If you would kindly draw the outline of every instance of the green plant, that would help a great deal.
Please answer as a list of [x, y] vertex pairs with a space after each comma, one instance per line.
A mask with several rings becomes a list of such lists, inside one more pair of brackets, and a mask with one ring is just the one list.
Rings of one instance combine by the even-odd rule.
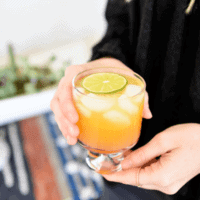
[[35, 93], [48, 88], [51, 87], [56, 86], [60, 80], [64, 75], [65, 70], [71, 63], [69, 60], [64, 62], [63, 61], [63, 65], [59, 70], [53, 71], [51, 66], [56, 59], [56, 55], [52, 55], [46, 62], [47, 63], [41, 66], [39, 65], [33, 65], [29, 62], [28, 57], [20, 57], [21, 59], [20, 65], [17, 64], [16, 61], [12, 45], [8, 45], [9, 58], [9, 62], [8, 66], [3, 66], [5, 67], [0, 68], [0, 99], [3, 99], [13, 97], [19, 95], [23, 95], [28, 94]]

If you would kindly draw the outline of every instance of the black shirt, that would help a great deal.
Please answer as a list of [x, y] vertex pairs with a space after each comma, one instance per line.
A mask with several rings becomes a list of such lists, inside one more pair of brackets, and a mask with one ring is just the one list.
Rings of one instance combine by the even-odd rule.
[[[200, 1], [196, 0], [194, 5], [190, 14], [188, 16], [185, 12], [189, 2], [188, 0], [133, 0], [128, 3], [124, 0], [108, 0], [106, 12], [106, 18], [108, 23], [108, 27], [105, 35], [102, 39], [93, 49], [93, 53], [92, 60], [102, 57], [107, 56], [115, 57], [139, 74], [145, 79], [147, 86], [147, 91], [149, 94], [149, 104], [154, 118], [147, 120], [143, 120], [141, 136], [139, 141], [135, 148], [145, 144], [159, 132], [173, 125], [177, 124], [193, 122], [200, 123]], [[153, 196], [157, 199], [174, 199], [200, 199], [200, 177], [198, 175], [179, 190], [178, 194], [172, 195], [166, 195], [156, 191], [149, 191], [143, 190], [150, 195], [148, 199]], [[126, 188], [122, 191], [128, 191], [134, 193], [135, 187], [127, 186], [116, 183], [110, 183], [106, 181], [106, 185], [114, 190], [116, 188]], [[133, 198], [126, 198], [119, 197], [119, 199], [135, 199]]]

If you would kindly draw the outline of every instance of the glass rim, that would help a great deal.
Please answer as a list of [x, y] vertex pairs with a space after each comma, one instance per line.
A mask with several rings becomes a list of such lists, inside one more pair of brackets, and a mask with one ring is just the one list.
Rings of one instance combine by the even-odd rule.
[[[93, 70], [106, 68], [106, 69], [110, 68], [114, 69], [118, 69], [126, 71], [131, 71], [134, 75], [135, 76], [136, 74], [136, 78], [140, 79], [143, 82], [144, 86], [143, 86], [141, 91], [130, 97], [126, 96], [128, 97], [124, 98], [125, 99], [132, 98], [141, 94], [146, 88], [146, 83], [143, 78], [143, 77], [139, 75], [139, 74], [135, 72], [130, 69], [128, 69], [117, 67], [96, 67], [94, 68], [90, 68], [80, 72], [73, 77], [72, 82], [72, 86], [76, 91], [82, 95], [89, 97], [88, 96], [88, 94], [85, 94], [78, 90], [76, 86], [75, 85], [75, 79], [81, 74], [85, 73], [85, 72]], [[98, 95], [100, 94], [97, 94], [97, 97], [91, 97], [89, 96], [91, 98], [98, 99]], [[93, 94], [95, 93], [90, 92]]]

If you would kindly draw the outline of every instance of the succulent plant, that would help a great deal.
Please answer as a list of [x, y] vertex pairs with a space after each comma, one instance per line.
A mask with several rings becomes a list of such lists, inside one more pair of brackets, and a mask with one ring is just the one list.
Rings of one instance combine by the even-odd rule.
[[11, 70], [7, 68], [0, 70], [0, 97], [2, 98], [9, 97], [13, 96], [16, 92], [17, 91], [16, 87], [14, 83], [16, 81], [16, 77], [12, 70]]
[[47, 61], [46, 64], [42, 66], [38, 65], [39, 66], [31, 65], [28, 60], [28, 57], [20, 57], [21, 59], [20, 66], [17, 65], [12, 45], [8, 45], [9, 59], [9, 65], [0, 69], [0, 99], [4, 99], [10, 97], [12, 97], [18, 95], [30, 94], [38, 92], [46, 88], [57, 85], [61, 78], [64, 76], [65, 68], [69, 66], [71, 63], [69, 60], [65, 61], [60, 69], [55, 71], [52, 70], [51, 66], [56, 59], [56, 55], [52, 55]]

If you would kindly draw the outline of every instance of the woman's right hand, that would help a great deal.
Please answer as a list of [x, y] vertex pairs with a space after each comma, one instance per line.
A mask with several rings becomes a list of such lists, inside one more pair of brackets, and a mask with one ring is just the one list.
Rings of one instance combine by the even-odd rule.
[[[80, 65], [75, 65], [67, 67], [65, 71], [65, 75], [61, 80], [59, 83], [57, 90], [52, 100], [51, 99], [51, 104], [50, 106], [55, 115], [55, 119], [62, 133], [67, 140], [68, 144], [73, 145], [77, 143], [77, 138], [79, 134], [79, 130], [76, 124], [78, 122], [79, 118], [78, 113], [77, 113], [72, 100], [73, 96], [72, 95], [72, 81], [73, 77], [77, 75], [79, 73], [85, 70], [96, 67], [114, 67], [125, 68], [130, 69], [120, 61], [114, 58], [101, 58], [94, 61]], [[147, 118], [151, 118], [151, 113], [148, 107], [148, 96], [146, 92], [146, 99], [143, 117], [149, 119]]]
[[77, 65], [78, 66], [69, 66], [65, 71], [65, 75], [60, 81], [58, 85], [57, 91], [55, 93], [50, 105], [51, 109], [54, 113], [56, 122], [57, 122], [59, 128], [64, 136], [67, 140], [68, 144], [74, 145], [77, 141], [77, 137], [79, 134], [79, 130], [76, 124], [79, 118], [72, 101], [72, 80], [75, 75], [80, 72], [84, 70], [81, 66]]

